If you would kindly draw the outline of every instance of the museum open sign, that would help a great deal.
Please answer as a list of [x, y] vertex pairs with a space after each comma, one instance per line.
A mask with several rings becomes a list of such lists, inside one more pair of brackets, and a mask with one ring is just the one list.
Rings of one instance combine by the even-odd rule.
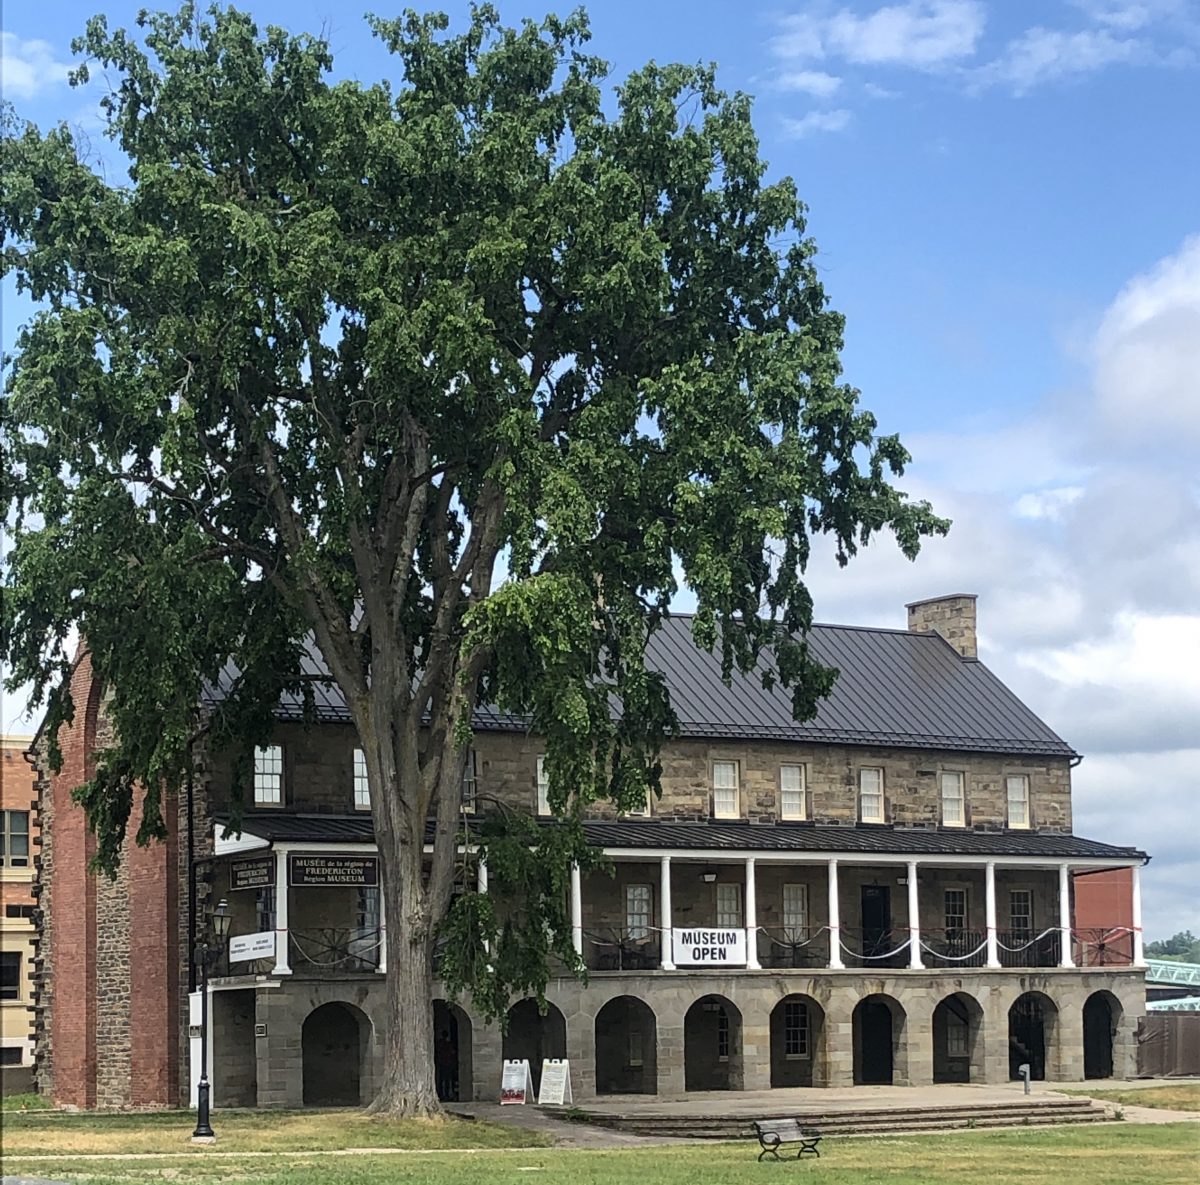
[[677, 967], [708, 966], [745, 966], [747, 959], [746, 932], [741, 928], [706, 929], [702, 928], [675, 928], [672, 934], [673, 961]]

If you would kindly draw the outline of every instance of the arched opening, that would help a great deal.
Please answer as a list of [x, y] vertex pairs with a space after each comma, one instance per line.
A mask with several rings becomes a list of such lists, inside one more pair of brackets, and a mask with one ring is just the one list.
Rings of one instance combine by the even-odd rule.
[[685, 1089], [691, 1091], [716, 1090], [741, 1090], [743, 1086], [742, 1041], [742, 1020], [740, 1012], [732, 1002], [719, 995], [708, 995], [694, 1002], [685, 1015], [684, 1030]]
[[783, 998], [772, 1011], [770, 1020], [771, 1084], [772, 1088], [819, 1085], [823, 1079], [824, 1012], [820, 1004], [810, 997], [798, 994], [791, 994]]
[[1114, 1069], [1113, 1046], [1122, 1011], [1119, 1001], [1108, 991], [1099, 991], [1090, 995], [1083, 1005], [1084, 1074], [1087, 1079], [1113, 1078]]
[[540, 1078], [543, 1059], [566, 1059], [566, 1021], [560, 1010], [552, 1004], [547, 1004], [547, 1011], [544, 1016], [539, 1012], [537, 1002], [532, 999], [525, 999], [512, 1006], [508, 1012], [507, 1027], [503, 1038], [502, 1055], [505, 1060], [529, 1060], [535, 1093], [540, 1090]]
[[303, 1103], [308, 1106], [358, 1106], [363, 1100], [363, 1072], [367, 1058], [367, 1045], [371, 1028], [370, 1020], [355, 1006], [339, 1002], [331, 1002], [316, 1008], [302, 1023], [302, 1044]]
[[860, 1000], [853, 1011], [854, 1084], [892, 1085], [898, 1075], [903, 1078], [902, 1053], [906, 1015], [899, 1002], [887, 995], [873, 994]]
[[630, 996], [620, 996], [606, 1002], [596, 1015], [595, 1026], [596, 1094], [655, 1094], [657, 1090], [657, 1041], [656, 1018], [652, 1009], [641, 1000]]
[[1052, 1048], [1057, 1020], [1057, 1008], [1049, 997], [1039, 992], [1028, 992], [1018, 997], [1010, 1008], [1008, 1023], [1010, 1079], [1017, 1080], [1021, 1078], [1020, 1068], [1024, 1063], [1029, 1065], [1031, 1079], [1040, 1081], [1046, 1079], [1049, 1052]]
[[435, 1080], [438, 1098], [443, 1101], [469, 1101], [473, 1096], [472, 1067], [472, 1027], [470, 1019], [459, 1006], [436, 999], [433, 1003], [433, 1017]]
[[983, 1077], [982, 1046], [983, 1011], [977, 1001], [968, 994], [960, 992], [944, 998], [935, 1008], [932, 1019], [933, 1041], [933, 1082], [938, 1083], [967, 1083]]

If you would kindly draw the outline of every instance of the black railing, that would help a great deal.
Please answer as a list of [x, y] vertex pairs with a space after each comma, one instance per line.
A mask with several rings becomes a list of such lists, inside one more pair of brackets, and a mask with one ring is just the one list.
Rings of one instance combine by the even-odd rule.
[[921, 930], [922, 962], [926, 968], [957, 967], [984, 967], [987, 961], [986, 934], [981, 931], [958, 928], [942, 928], [944, 929]]
[[1122, 926], [1105, 928], [1086, 928], [1074, 930], [1074, 959], [1077, 966], [1132, 966], [1134, 959], [1134, 937], [1131, 928]]
[[760, 928], [758, 936], [758, 952], [760, 964], [765, 968], [823, 968], [828, 966], [830, 953], [828, 928], [824, 927], [814, 928], [785, 927], [781, 929]]
[[659, 968], [661, 961], [660, 932], [650, 928], [619, 928], [615, 927], [584, 931], [584, 958], [588, 969], [596, 971], [645, 971]]
[[332, 975], [378, 971], [380, 961], [382, 933], [378, 928], [356, 928], [293, 929], [289, 934], [290, 946], [290, 961], [293, 971], [307, 974]]
[[874, 929], [842, 926], [840, 932], [844, 960], [851, 966], [899, 968], [909, 966], [909, 932], [908, 928]]
[[1000, 964], [1005, 967], [1051, 967], [1059, 965], [1061, 952], [1061, 932], [1056, 928], [1048, 928], [1041, 931], [1022, 929], [1001, 930], [996, 934]]

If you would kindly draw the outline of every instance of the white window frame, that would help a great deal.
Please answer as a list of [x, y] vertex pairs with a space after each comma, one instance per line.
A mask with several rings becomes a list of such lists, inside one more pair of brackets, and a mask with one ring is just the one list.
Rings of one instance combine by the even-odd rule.
[[780, 765], [780, 818], [785, 821], [804, 821], [808, 818], [807, 805], [807, 766], [800, 763]]
[[460, 802], [461, 808], [464, 813], [471, 814], [475, 813], [476, 807], [477, 783], [477, 758], [475, 749], [471, 748], [467, 750], [462, 779]]
[[625, 910], [626, 932], [628, 938], [635, 941], [640, 941], [650, 937], [653, 920], [653, 890], [651, 884], [626, 884], [625, 899]]
[[651, 791], [647, 788], [644, 802], [641, 809], [632, 809], [621, 811], [620, 813], [622, 817], [640, 818], [650, 817], [651, 813]]
[[551, 814], [549, 799], [549, 781], [545, 768], [545, 757], [540, 755], [537, 759], [536, 776], [536, 792], [535, 805], [537, 816], [547, 816]]
[[370, 798], [368, 773], [364, 750], [356, 747], [353, 751], [353, 802], [356, 810], [370, 810], [371, 805]]
[[744, 927], [744, 919], [742, 885], [737, 882], [718, 882], [716, 886], [716, 926], [720, 929], [737, 929]]
[[[712, 818], [717, 819], [735, 819], [740, 817], [740, 770], [738, 760], [712, 760]], [[732, 771], [732, 779], [728, 783], [725, 779], [726, 771]], [[730, 794], [732, 798], [732, 805], [727, 801]]]
[[961, 771], [945, 770], [940, 772], [938, 778], [942, 826], [958, 828], [966, 826], [967, 807], [966, 800], [966, 774]]
[[[4, 809], [1, 813], [0, 824], [3, 829], [0, 835], [0, 866], [7, 868], [32, 868], [30, 811]], [[23, 840], [25, 850], [23, 854], [13, 854], [13, 838]], [[23, 829], [13, 825], [19, 819], [23, 820]]]
[[[803, 1001], [792, 1000], [784, 1002], [784, 1055], [786, 1060], [808, 1060], [810, 1056], [810, 1040], [811, 1020], [810, 1011]], [[801, 1019], [796, 1019], [797, 1013]]]
[[[867, 766], [859, 768], [859, 811], [860, 823], [884, 823], [886, 819], [885, 779], [883, 767]], [[878, 812], [873, 814], [868, 813], [867, 806], [868, 799], [878, 799]], [[877, 775], [876, 789], [868, 789], [867, 783], [871, 780], [871, 775]]]
[[809, 885], [803, 882], [791, 882], [783, 884], [781, 913], [785, 940], [789, 942], [799, 942], [807, 939], [810, 922], [809, 901]]
[[[1009, 774], [1005, 777], [1007, 812], [1007, 824], [1010, 829], [1029, 829], [1031, 825], [1031, 799], [1029, 774]], [[1021, 788], [1020, 798], [1015, 801], [1013, 793], [1014, 784]], [[1014, 800], [1020, 809], [1014, 813]]]
[[253, 794], [255, 807], [275, 807], [283, 805], [283, 776], [284, 766], [283, 747], [279, 743], [263, 746], [256, 746], [254, 750]]
[[26, 997], [25, 968], [25, 953], [20, 949], [0, 951], [11, 963], [15, 964], [16, 975], [15, 982], [15, 995], [0, 997], [0, 1002], [7, 1004], [21, 1003]]

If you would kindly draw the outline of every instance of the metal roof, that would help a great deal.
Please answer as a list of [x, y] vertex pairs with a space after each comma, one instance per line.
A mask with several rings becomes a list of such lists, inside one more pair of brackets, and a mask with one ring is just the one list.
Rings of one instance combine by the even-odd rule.
[[[934, 830], [857, 826], [772, 825], [716, 821], [685, 822], [651, 819], [588, 821], [583, 825], [590, 845], [604, 849], [691, 850], [700, 851], [825, 853], [913, 855], [976, 855], [982, 857], [1024, 856], [1029, 857], [1130, 860], [1145, 859], [1145, 854], [1132, 847], [1120, 847], [1065, 834], [1029, 832], [980, 832], [950, 829]], [[274, 842], [328, 844], [373, 842], [374, 835], [371, 815], [295, 814], [274, 811], [246, 813], [241, 822], [242, 832]], [[228, 816], [216, 820], [220, 824], [228, 822]], [[433, 839], [431, 824], [426, 840]]]
[[[719, 657], [694, 645], [689, 615], [667, 618], [648, 644], [647, 664], [665, 676], [684, 738], [783, 740], [806, 743], [873, 745], [1039, 756], [1075, 756], [1074, 750], [1028, 708], [981, 662], [963, 657], [937, 634], [873, 628], [815, 624], [809, 636], [810, 650], [819, 662], [840, 672], [832, 690], [812, 720], [800, 723], [792, 719], [791, 694], [777, 683], [771, 690], [763, 689], [760, 676], [772, 666], [766, 653], [751, 676], [735, 673], [728, 684], [722, 681]], [[349, 722], [348, 708], [311, 645], [301, 671], [310, 682], [318, 721]], [[474, 727], [479, 731], [528, 731], [529, 720], [485, 705], [474, 712]], [[303, 720], [303, 698], [291, 691], [281, 698], [277, 715], [284, 720]], [[234, 676], [231, 669], [205, 698], [221, 700]]]

